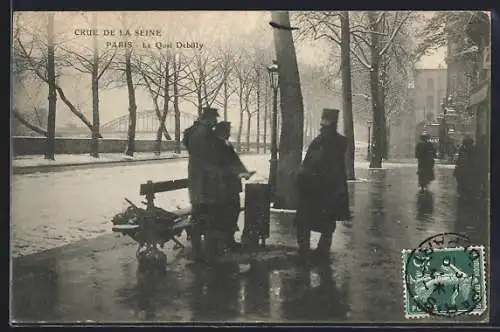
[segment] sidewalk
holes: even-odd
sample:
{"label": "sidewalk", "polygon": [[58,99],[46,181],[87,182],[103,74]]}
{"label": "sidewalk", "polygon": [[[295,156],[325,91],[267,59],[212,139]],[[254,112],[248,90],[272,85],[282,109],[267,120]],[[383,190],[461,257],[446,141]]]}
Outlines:
{"label": "sidewalk", "polygon": [[[271,213],[270,236],[267,243],[273,254],[257,255],[252,261],[237,259],[215,270],[200,268],[191,265],[187,257],[188,251],[175,251],[169,243],[164,250],[168,258],[166,274],[146,273],[138,270],[135,254],[136,244],[128,238],[109,234],[14,259],[12,263],[12,316],[18,322],[91,322],[95,323],[182,322],[299,322],[404,323],[451,322],[445,318],[436,321],[431,319],[405,320],[401,255],[402,249],[412,249],[428,237],[445,232],[465,233],[474,244],[489,246],[487,220],[478,218],[475,212],[457,202],[450,169],[438,168],[436,179],[429,192],[419,194],[414,169],[407,166],[374,172],[364,169],[358,171],[360,177],[370,181],[349,184],[349,197],[354,219],[348,222],[338,222],[331,249],[331,265],[302,267],[294,260],[296,244],[293,214]],[[461,316],[453,319],[483,321],[488,317]],[[317,245],[318,234],[313,232],[311,241],[313,249]],[[239,224],[241,230],[244,217],[242,213]]]}
{"label": "sidewalk", "polygon": [[135,153],[134,156],[127,156],[122,153],[101,153],[98,158],[91,157],[89,154],[60,154],[55,156],[55,160],[46,160],[43,155],[38,155],[16,156],[12,161],[12,166],[14,174],[49,169],[56,169],[60,167],[91,165],[112,164],[130,163],[150,161],[168,160],[187,157],[187,152],[183,151],[179,154],[172,152],[164,152],[160,155],[156,155],[152,152],[143,152]]}
{"label": "sidewalk", "polygon": [[[46,160],[43,155],[38,155],[16,156],[12,161],[12,166],[13,174],[24,174],[47,171],[56,171],[65,168],[83,168],[93,166],[123,165],[130,164],[137,164],[187,158],[188,154],[187,151],[183,151],[179,154],[172,152],[164,152],[160,155],[157,155],[152,152],[143,152],[135,153],[134,156],[127,156],[122,153],[101,153],[98,158],[91,157],[89,154],[60,154],[55,156],[55,160]],[[256,152],[243,152],[242,155],[252,154],[256,154]]]}

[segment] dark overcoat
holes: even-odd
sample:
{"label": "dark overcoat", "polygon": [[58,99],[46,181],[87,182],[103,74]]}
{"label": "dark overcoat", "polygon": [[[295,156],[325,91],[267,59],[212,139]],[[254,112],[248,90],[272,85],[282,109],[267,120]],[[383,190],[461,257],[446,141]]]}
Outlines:
{"label": "dark overcoat", "polygon": [[192,126],[185,130],[184,135],[183,142],[187,149],[189,154],[188,169],[188,187],[190,200],[192,205],[217,204],[223,199],[227,192],[224,180],[222,181],[225,171],[221,165],[218,147],[218,138],[210,126],[197,120]]}
{"label": "dark overcoat", "polygon": [[434,172],[434,159],[436,155],[436,151],[434,145],[430,142],[425,142],[421,141],[416,145],[415,156],[418,161],[418,168],[417,173],[419,177],[419,185],[426,185],[435,179]]}
{"label": "dark overcoat", "polygon": [[454,171],[454,175],[457,181],[459,193],[464,193],[468,190],[471,195],[476,188],[477,180],[474,175],[477,170],[476,155],[476,150],[474,146],[470,146],[462,145],[459,149],[459,154]]}
{"label": "dark overcoat", "polygon": [[321,133],[311,142],[304,159],[298,176],[299,202],[297,211],[296,222],[305,224],[309,230],[320,232],[327,231],[337,221],[351,219],[350,215],[345,158],[347,146],[347,138],[337,133],[334,126],[322,127]]}
{"label": "dark overcoat", "polygon": [[247,168],[245,167],[240,158],[229,141],[219,138],[218,139],[217,150],[217,154],[219,158],[220,167],[225,169],[223,176],[227,190],[227,200],[234,200],[234,197],[239,195],[240,192],[242,192],[242,187],[241,180],[238,175],[242,173],[248,172]]}

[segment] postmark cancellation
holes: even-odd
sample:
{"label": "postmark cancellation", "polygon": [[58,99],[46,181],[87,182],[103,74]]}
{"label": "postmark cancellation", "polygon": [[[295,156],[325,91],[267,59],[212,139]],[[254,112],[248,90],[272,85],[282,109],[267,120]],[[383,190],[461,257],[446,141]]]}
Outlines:
{"label": "postmark cancellation", "polygon": [[412,250],[404,249],[402,253],[404,296],[404,307],[405,317],[409,319],[416,318],[425,318],[433,316],[452,317],[460,315],[481,315],[487,310],[487,297],[485,271],[485,251],[484,246],[464,246],[462,247],[447,247],[435,248],[429,247]]}

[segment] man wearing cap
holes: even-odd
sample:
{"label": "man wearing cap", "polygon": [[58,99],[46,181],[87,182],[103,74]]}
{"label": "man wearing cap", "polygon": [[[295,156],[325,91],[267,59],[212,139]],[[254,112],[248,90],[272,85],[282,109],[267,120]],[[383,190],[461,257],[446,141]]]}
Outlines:
{"label": "man wearing cap", "polygon": [[429,140],[429,135],[425,130],[420,136],[420,142],[418,142],[415,151],[415,156],[418,162],[418,170],[417,170],[419,186],[423,192],[427,188],[428,184],[434,180],[434,159],[436,156],[436,150],[433,144]]}
{"label": "man wearing cap", "polygon": [[299,202],[295,221],[297,230],[297,237],[299,248],[299,254],[301,258],[307,258],[310,252],[310,231],[320,232],[321,236],[317,247],[314,253],[316,258],[328,260],[333,234],[336,228],[336,221],[350,219],[345,158],[347,147],[347,138],[337,132],[339,109],[323,109],[320,134],[313,140],[309,146],[298,176]]}
{"label": "man wearing cap", "polygon": [[227,190],[226,194],[220,202],[219,215],[221,221],[224,225],[226,231],[225,244],[228,249],[233,250],[240,248],[240,244],[235,241],[234,234],[238,230],[237,223],[240,212],[240,194],[242,191],[242,185],[241,181],[243,178],[248,179],[256,172],[249,172],[242,162],[229,140],[231,129],[231,122],[223,121],[216,124],[215,128],[215,132],[219,140],[218,150],[222,166],[226,169],[223,176],[223,180],[226,184]]}
{"label": "man wearing cap", "polygon": [[[217,233],[217,212],[218,204],[227,190],[221,180],[223,176],[223,168],[221,167],[217,149],[218,140],[213,129],[217,122],[218,113],[217,109],[211,108],[204,108],[199,118],[192,126],[185,130],[184,134],[183,143],[186,147],[189,154],[188,169],[188,188],[190,200],[192,207],[192,214],[197,223],[195,227],[191,230],[190,234],[194,255],[195,261],[208,260],[214,259],[217,252],[217,239],[215,234]],[[201,234],[204,233],[206,242],[205,252],[202,251]]]}

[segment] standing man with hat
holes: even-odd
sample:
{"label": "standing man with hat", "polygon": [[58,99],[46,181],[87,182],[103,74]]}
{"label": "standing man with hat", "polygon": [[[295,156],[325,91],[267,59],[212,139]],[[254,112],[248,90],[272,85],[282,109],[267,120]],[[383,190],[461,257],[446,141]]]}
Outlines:
{"label": "standing man with hat", "polygon": [[299,248],[299,258],[307,258],[310,252],[310,231],[320,232],[321,236],[317,247],[314,253],[319,260],[328,259],[333,233],[336,228],[336,221],[349,220],[350,216],[345,159],[345,155],[347,148],[347,138],[337,132],[339,109],[323,109],[320,134],[313,140],[309,146],[298,176],[299,202],[295,221],[297,230],[297,237]]}
{"label": "standing man with hat", "polygon": [[[214,259],[217,252],[217,239],[215,235],[217,228],[217,205],[226,191],[224,186],[223,175],[223,168],[221,167],[217,149],[218,139],[213,129],[217,122],[219,115],[217,109],[208,107],[203,109],[202,113],[197,121],[190,127],[184,131],[183,143],[186,147],[189,154],[188,169],[188,188],[190,200],[192,207],[192,214],[196,222],[190,234],[194,255],[196,261],[210,260]],[[204,253],[201,239],[201,234],[205,234],[206,245]]]}
{"label": "standing man with hat", "polygon": [[231,122],[223,121],[216,124],[215,128],[215,132],[220,141],[218,147],[219,151],[218,155],[220,156],[222,164],[228,168],[224,173],[224,179],[227,190],[225,197],[220,203],[219,214],[222,223],[224,223],[226,231],[225,244],[228,249],[233,250],[240,248],[240,243],[236,242],[234,237],[235,233],[238,229],[237,223],[241,208],[240,195],[242,191],[242,179],[248,179],[256,172],[249,172],[245,166],[229,141],[231,130]]}

